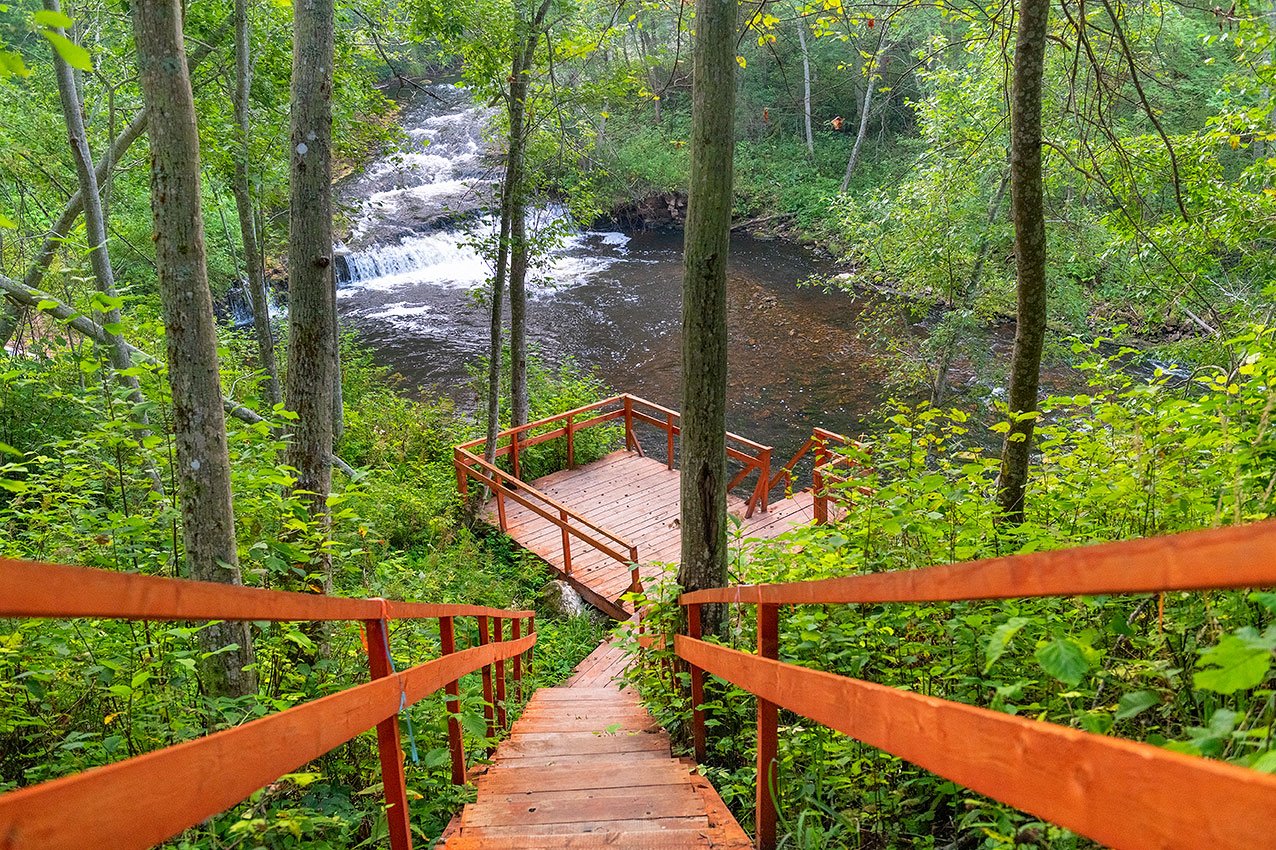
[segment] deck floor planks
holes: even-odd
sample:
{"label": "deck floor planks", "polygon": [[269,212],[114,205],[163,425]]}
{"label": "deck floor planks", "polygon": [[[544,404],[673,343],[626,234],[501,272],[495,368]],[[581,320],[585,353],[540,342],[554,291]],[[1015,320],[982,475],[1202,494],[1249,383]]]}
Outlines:
{"label": "deck floor planks", "polygon": [[[679,502],[680,473],[668,469],[664,461],[627,451],[616,451],[590,464],[556,472],[531,482],[538,490],[637,547],[642,578],[645,583],[660,576],[663,568],[658,565],[675,563],[680,559]],[[572,536],[572,573],[565,575],[560,528],[530,510],[505,499],[506,532],[523,547],[541,557],[582,592],[609,603],[611,616],[632,612],[620,599],[631,587],[630,568]],[[743,522],[740,531],[746,546],[752,541],[769,539],[813,520],[813,500],[810,492],[799,492],[788,498],[772,502],[768,512],[758,512]],[[747,505],[739,496],[729,496],[728,511],[741,518]],[[484,507],[484,517],[494,525],[499,523],[494,500]]]}
{"label": "deck floor planks", "polygon": [[687,760],[672,758],[667,736],[632,692],[622,690],[612,681],[627,663],[625,653],[613,643],[605,643],[580,664],[565,686],[537,690],[477,781],[477,801],[466,806],[443,845],[448,850],[553,849],[608,847],[620,850],[680,850],[694,848],[744,850],[753,846],[714,790]]}

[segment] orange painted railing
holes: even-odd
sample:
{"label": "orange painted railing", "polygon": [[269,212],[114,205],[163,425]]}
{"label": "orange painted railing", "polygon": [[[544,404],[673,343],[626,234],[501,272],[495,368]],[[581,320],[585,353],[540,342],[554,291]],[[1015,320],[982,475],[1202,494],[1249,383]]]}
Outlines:
{"label": "orange painted railing", "polygon": [[828,485],[846,481],[847,475],[838,473],[836,467],[847,467],[851,475],[859,465],[851,458],[831,451],[834,446],[852,447],[861,451],[867,451],[865,446],[841,434],[820,428],[814,428],[811,436],[794,455],[767,483],[768,492],[783,482],[787,493],[791,493],[795,483],[795,474],[798,464],[813,450],[812,475],[813,513],[816,525],[828,523],[830,503],[835,499],[835,495]]}
{"label": "orange painted railing", "polygon": [[[781,605],[914,603],[1052,596],[1128,594],[1276,586],[1276,520],[1251,525],[912,570],[788,584],[726,587],[683,594],[690,635],[675,637],[675,653],[691,667],[694,748],[699,761],[705,756],[704,674],[710,673],[758,696],[756,821],[758,850],[770,850],[776,843],[777,713],[780,707],[895,755],[978,792],[1111,847],[1135,850],[1256,848],[1276,846],[1276,776],[1155,747],[913,693],[777,661]],[[757,604],[758,655],[740,652],[701,639],[701,606],[707,603]]]}
{"label": "orange painted railing", "polygon": [[[634,431],[637,424],[652,426],[665,434],[666,463],[670,470],[675,468],[675,439],[680,432],[679,413],[626,393],[500,432],[494,458],[509,458],[510,473],[481,457],[487,441],[484,437],[454,447],[454,462],[458,489],[465,497],[471,479],[487,488],[494,496],[500,529],[510,531],[506,510],[506,500],[512,501],[555,525],[560,531],[560,543],[565,573],[571,576],[573,539],[628,567],[632,578],[631,590],[641,590],[638,565],[640,554],[635,544],[623,536],[569,508],[521,479],[523,450],[555,439],[565,440],[567,468],[575,468],[576,436],[581,431],[611,422],[623,422],[626,448],[643,456],[644,450]],[[727,456],[742,467],[728,486],[733,490],[754,472],[758,477],[747,503],[746,516],[751,516],[758,507],[767,511],[772,449],[734,434],[728,434]]]}
{"label": "orange painted railing", "polygon": [[[505,719],[506,661],[512,659],[516,691],[521,695],[521,680],[536,641],[534,613],[464,605],[434,605],[375,599],[353,599],[273,591],[30,562],[0,559],[0,618],[105,618],[139,620],[355,621],[364,623],[371,681],[203,738],[0,795],[0,848],[7,850],[68,850],[95,847],[118,849],[151,847],[237,804],[259,789],[372,728],[376,728],[392,850],[410,850],[411,842],[398,712],[441,689],[445,691],[453,782],[465,782],[465,762],[459,720],[459,679],[481,669],[489,737]],[[395,673],[391,665],[388,622],[397,619],[438,619],[442,657]],[[480,645],[457,651],[453,623],[456,617],[477,617]],[[504,620],[511,622],[509,639],[504,638]]]}

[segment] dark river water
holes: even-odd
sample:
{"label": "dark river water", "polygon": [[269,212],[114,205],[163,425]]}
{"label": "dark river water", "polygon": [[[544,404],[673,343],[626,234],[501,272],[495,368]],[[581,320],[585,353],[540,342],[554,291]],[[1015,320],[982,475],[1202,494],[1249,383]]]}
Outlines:
{"label": "dark river water", "polygon": [[[487,350],[488,312],[479,295],[490,270],[473,243],[491,234],[491,219],[483,213],[493,196],[495,173],[482,136],[488,113],[471,105],[463,92],[437,85],[438,98],[422,99],[404,109],[405,144],[344,184],[341,193],[352,227],[338,263],[340,319],[387,365],[424,391],[451,395],[467,410],[477,406],[467,376]],[[814,425],[855,435],[864,429],[866,416],[882,398],[882,366],[858,335],[863,299],[796,284],[831,269],[810,251],[788,243],[740,237],[733,240],[729,284],[729,429],[788,454],[805,440]],[[542,209],[533,216],[532,226],[563,226],[569,235],[530,282],[529,335],[542,358],[554,363],[568,357],[594,371],[614,390],[633,393],[670,407],[680,407],[681,233],[582,231],[570,226],[561,210]]]}

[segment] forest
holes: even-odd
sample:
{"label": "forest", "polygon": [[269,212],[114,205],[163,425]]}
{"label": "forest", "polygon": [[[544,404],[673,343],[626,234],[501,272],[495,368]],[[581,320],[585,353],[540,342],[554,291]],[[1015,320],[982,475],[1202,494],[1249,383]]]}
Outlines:
{"label": "forest", "polygon": [[[309,594],[534,609],[538,643],[525,691],[559,685],[607,639],[633,654],[623,680],[671,737],[677,757],[694,752],[697,717],[710,729],[699,770],[758,845],[791,848],[1089,848],[1100,843],[786,710],[779,710],[774,844],[755,820],[760,702],[747,690],[710,675],[697,698],[673,637],[691,634],[679,594],[724,586],[827,580],[1264,522],[1276,501],[1276,1],[1185,0],[248,0],[6,0],[0,21],[0,558]],[[787,607],[777,625],[782,662],[1276,775],[1276,592],[1270,589]],[[5,794],[248,724],[367,680],[363,631],[325,623],[7,618],[0,598],[0,812]],[[485,468],[528,482],[634,448],[617,423],[523,448],[500,433],[633,391],[679,411],[677,557],[624,597],[643,630],[612,622],[484,513],[482,486],[465,489],[455,446],[481,440]],[[376,738],[365,733],[166,841],[172,849],[391,847]],[[824,426],[850,436],[834,453],[857,474],[827,483],[835,516],[757,544],[731,501],[730,430],[774,447],[780,463]],[[438,692],[401,711],[412,838],[431,848],[476,790],[452,782],[445,696]],[[764,639],[754,607],[705,606],[707,640],[748,652]],[[475,673],[463,680],[459,721],[473,768],[496,743]],[[438,623],[392,622],[395,670],[448,652]]]}

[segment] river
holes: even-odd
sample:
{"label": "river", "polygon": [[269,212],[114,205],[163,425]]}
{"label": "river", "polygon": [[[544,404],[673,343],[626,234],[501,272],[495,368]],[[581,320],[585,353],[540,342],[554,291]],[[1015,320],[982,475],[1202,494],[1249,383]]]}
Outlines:
{"label": "river", "polygon": [[[404,106],[401,117],[407,136],[401,149],[382,155],[361,174],[343,182],[338,194],[351,226],[337,263],[340,319],[388,366],[424,392],[447,394],[468,410],[477,407],[467,376],[487,350],[489,311],[477,295],[490,271],[473,243],[490,235],[491,219],[483,214],[498,177],[482,135],[489,113],[470,104],[463,91],[439,85]],[[866,418],[883,397],[883,365],[860,334],[861,315],[870,302],[798,283],[832,271],[828,263],[803,247],[742,236],[733,239],[729,275],[729,360],[728,429],[774,447],[785,458],[818,426],[855,435],[866,429]],[[537,211],[537,221],[565,227],[569,236],[529,283],[529,337],[542,358],[553,363],[569,357],[597,374],[611,387],[675,408],[680,406],[681,233],[665,231],[623,232],[575,229],[553,208]]]}

